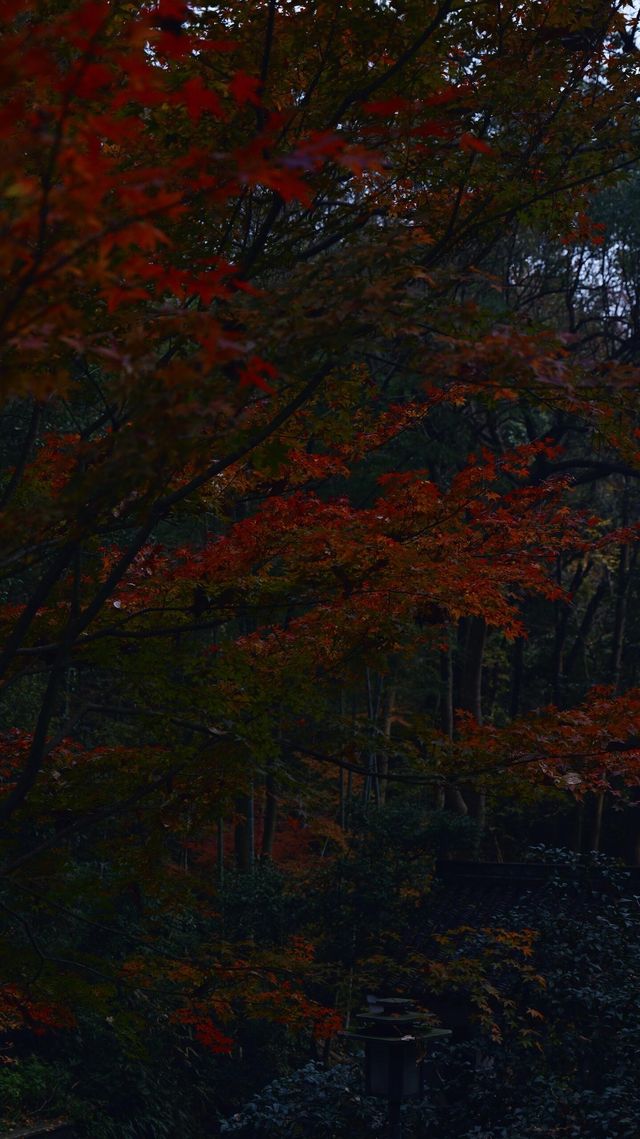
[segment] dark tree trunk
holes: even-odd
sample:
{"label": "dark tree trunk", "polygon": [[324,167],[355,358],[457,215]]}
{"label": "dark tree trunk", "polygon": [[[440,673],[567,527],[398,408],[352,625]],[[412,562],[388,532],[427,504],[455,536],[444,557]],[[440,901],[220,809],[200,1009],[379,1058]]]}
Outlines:
{"label": "dark tree trunk", "polygon": [[[567,676],[571,670],[569,662],[565,662],[565,653],[569,621],[571,614],[571,604],[564,601],[558,601],[555,605],[555,633],[553,663],[553,703],[558,707],[563,707],[565,700],[565,685]],[[593,566],[589,561],[585,566],[579,565],[575,571],[569,585],[569,593],[573,598]],[[556,566],[556,580],[559,585],[563,585],[562,562],[559,556]],[[571,653],[571,664],[574,658]]]}
{"label": "dark tree trunk", "polygon": [[440,698],[440,722],[443,733],[451,740],[453,734],[453,716],[454,696],[453,673],[453,657],[450,637],[448,647],[440,652],[441,693]]}
{"label": "dark tree trunk", "polygon": [[[568,607],[559,601],[555,601],[555,622],[553,660],[553,682],[552,701],[558,707],[562,705],[563,695],[564,653],[569,613]],[[556,560],[556,581],[558,585],[562,585],[562,560],[559,555]]]}
{"label": "dark tree trunk", "polygon": [[622,682],[622,672],[625,630],[626,626],[628,598],[631,572],[635,566],[637,558],[637,546],[633,551],[633,555],[628,544],[624,544],[620,548],[618,568],[616,578],[616,592],[612,649],[611,672],[612,683],[616,693],[620,693]]}
{"label": "dark tree trunk", "polygon": [[[397,693],[397,684],[395,675],[391,675],[387,681],[383,696],[382,717],[382,725],[383,735],[386,740],[390,740]],[[388,785],[389,761],[388,750],[384,749],[380,754],[378,760],[379,788],[379,802],[381,806],[385,805]]]}
{"label": "dark tree trunk", "polygon": [[482,724],[482,677],[483,661],[486,638],[486,622],[480,617],[471,617],[461,622],[462,639],[457,706],[472,713],[478,723]]}
{"label": "dark tree trunk", "polygon": [[[486,623],[483,618],[473,617],[465,620],[460,667],[460,677],[458,701],[458,707],[472,713],[478,723],[482,724],[482,684],[483,662],[486,639]],[[486,824],[486,793],[484,789],[465,784],[462,792],[469,816],[476,822],[478,830],[478,852]]]}
{"label": "dark tree trunk", "polygon": [[605,792],[599,792],[595,796],[592,823],[589,847],[590,851],[596,852],[600,851],[602,838],[602,830],[605,802]]}
{"label": "dark tree trunk", "polygon": [[583,846],[584,824],[584,818],[585,812],[584,801],[575,803],[574,826],[574,831],[573,848],[576,853],[582,853]]}
{"label": "dark tree trunk", "polygon": [[[441,691],[440,714],[442,731],[449,739],[453,739],[454,725],[454,678],[453,655],[451,640],[451,632],[449,632],[447,648],[440,653]],[[467,815],[468,807],[459,789],[454,786],[438,789],[436,806],[439,810],[443,808],[460,815]]]}
{"label": "dark tree trunk", "polygon": [[218,875],[218,883],[221,888],[224,884],[224,874],[225,870],[224,859],[224,820],[219,817],[217,825],[217,853]]}
{"label": "dark tree trunk", "polygon": [[511,682],[510,689],[509,710],[511,719],[515,719],[520,714],[524,673],[524,649],[525,641],[523,637],[518,637],[514,643],[512,652],[511,669]]}
{"label": "dark tree trunk", "polygon": [[236,801],[237,818],[234,837],[235,841],[235,855],[237,869],[243,872],[248,872],[253,869],[254,857],[253,792],[245,795],[239,796]]}
{"label": "dark tree trunk", "polygon": [[579,654],[585,650],[587,639],[592,627],[598,609],[609,589],[609,580],[608,571],[605,569],[597,588],[589,600],[577,634],[566,661],[565,679],[570,677],[575,667]]}
{"label": "dark tree trunk", "polygon": [[273,854],[273,847],[276,831],[278,801],[277,796],[277,785],[274,773],[268,770],[265,779],[265,795],[264,822],[260,856],[262,861],[271,859]]}

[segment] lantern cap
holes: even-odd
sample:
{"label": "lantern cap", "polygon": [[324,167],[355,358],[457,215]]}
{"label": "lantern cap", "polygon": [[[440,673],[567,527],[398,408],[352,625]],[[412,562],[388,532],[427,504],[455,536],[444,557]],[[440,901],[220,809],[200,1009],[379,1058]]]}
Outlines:
{"label": "lantern cap", "polygon": [[341,1035],[354,1040],[368,1041],[375,1040],[391,1043],[405,1044],[448,1036],[451,1030],[434,1027],[430,1014],[417,1010],[412,1000],[402,997],[379,998],[374,996],[368,996],[368,1009],[357,1014],[356,1020],[363,1022],[360,1028],[345,1030]]}

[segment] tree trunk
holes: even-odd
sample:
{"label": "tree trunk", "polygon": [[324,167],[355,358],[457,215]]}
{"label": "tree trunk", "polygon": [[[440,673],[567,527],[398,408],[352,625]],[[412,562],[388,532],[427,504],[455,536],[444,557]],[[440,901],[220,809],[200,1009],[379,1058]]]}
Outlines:
{"label": "tree trunk", "polygon": [[459,687],[457,705],[462,709],[471,712],[480,725],[482,721],[482,677],[483,661],[486,638],[486,623],[483,618],[474,617],[461,620],[462,649],[459,673]]}
{"label": "tree trunk", "polygon": [[[451,631],[448,633],[448,648],[440,653],[441,682],[441,693],[440,714],[442,731],[449,739],[453,739],[454,725],[454,678],[453,655],[451,637]],[[456,814],[466,816],[468,812],[467,805],[458,787],[454,786],[449,786],[439,789],[437,795],[437,809],[446,809]]]}
{"label": "tree trunk", "polygon": [[523,637],[518,637],[515,641],[513,647],[511,665],[511,682],[510,689],[509,710],[511,719],[515,719],[520,713],[521,707],[522,689],[524,674],[524,651],[525,641]]}
{"label": "tree trunk", "polygon": [[453,736],[453,717],[454,695],[453,668],[453,659],[451,638],[449,634],[448,647],[440,652],[441,695],[440,700],[440,721],[442,731],[450,740]]}
{"label": "tree trunk", "polygon": [[584,816],[585,812],[584,805],[584,801],[575,803],[574,828],[573,850],[577,853],[582,853],[583,844],[584,822]]}
{"label": "tree trunk", "polygon": [[[482,684],[483,662],[486,639],[486,623],[483,618],[473,617],[465,620],[466,628],[463,634],[463,652],[461,664],[458,706],[462,709],[471,712],[478,724],[482,724]],[[463,796],[469,816],[476,822],[478,830],[477,854],[486,824],[486,791],[469,784],[463,787]]]}
{"label": "tree trunk", "polygon": [[571,675],[579,653],[585,649],[587,638],[591,630],[596,613],[609,588],[609,580],[608,573],[606,567],[596,590],[590,599],[585,611],[576,637],[566,661],[565,679]]}
{"label": "tree trunk", "polygon": [[[385,740],[390,740],[397,693],[397,684],[395,676],[389,676],[383,697],[382,716],[382,730]],[[379,793],[379,804],[385,806],[388,784],[389,760],[388,751],[386,747],[378,757]]]}
{"label": "tree trunk", "polygon": [[594,811],[590,840],[590,850],[596,852],[600,850],[601,844],[603,819],[605,800],[605,792],[600,792],[595,796]]}
{"label": "tree trunk", "polygon": [[271,860],[276,830],[278,801],[277,800],[277,785],[274,773],[268,770],[265,779],[265,795],[264,822],[260,856],[262,861]]}
{"label": "tree trunk", "polygon": [[224,862],[224,820],[219,817],[217,825],[217,852],[218,874],[218,882],[221,889],[224,884],[224,873],[225,869]]}
{"label": "tree trunk", "polygon": [[[575,657],[574,650],[570,655],[570,661],[565,663],[565,652],[569,621],[572,605],[564,601],[557,601],[555,605],[555,634],[553,664],[553,703],[558,707],[563,707],[565,700],[565,684]],[[569,593],[573,598],[593,566],[589,561],[585,566],[578,565],[569,584]],[[556,567],[556,582],[562,586],[562,560],[558,557]]]}
{"label": "tree trunk", "polygon": [[253,790],[248,794],[239,796],[236,801],[237,820],[234,833],[236,866],[241,872],[249,872],[253,869],[254,859],[254,809]]}
{"label": "tree trunk", "polygon": [[366,809],[372,797],[377,807],[381,804],[381,794],[377,751],[375,747],[375,735],[379,723],[384,679],[382,675],[378,673],[374,674],[367,666],[366,671],[367,702],[368,714],[372,744],[367,757],[367,774],[364,780],[362,792],[362,800]]}
{"label": "tree trunk", "polygon": [[631,571],[635,566],[637,558],[637,547],[635,547],[632,555],[629,544],[625,544],[620,547],[618,568],[616,578],[616,596],[615,603],[611,669],[612,683],[616,694],[620,693],[622,681],[622,670],[625,632],[627,613],[627,606]]}

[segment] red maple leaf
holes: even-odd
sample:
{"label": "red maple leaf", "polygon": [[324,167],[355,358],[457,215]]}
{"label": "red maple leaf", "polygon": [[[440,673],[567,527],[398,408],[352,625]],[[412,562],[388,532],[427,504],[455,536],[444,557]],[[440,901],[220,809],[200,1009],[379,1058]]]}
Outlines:
{"label": "red maple leaf", "polygon": [[255,106],[260,106],[261,102],[260,95],[260,81],[258,77],[252,76],[241,70],[238,70],[229,84],[229,92],[234,100],[239,105],[243,105],[249,103]]}

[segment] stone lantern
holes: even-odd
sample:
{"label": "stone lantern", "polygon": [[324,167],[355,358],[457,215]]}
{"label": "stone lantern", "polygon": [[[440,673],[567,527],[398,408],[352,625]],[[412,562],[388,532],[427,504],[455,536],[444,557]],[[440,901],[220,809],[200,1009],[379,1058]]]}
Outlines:
{"label": "stone lantern", "polygon": [[365,1058],[365,1086],[366,1094],[387,1099],[389,1108],[389,1139],[401,1139],[400,1107],[403,1101],[410,1098],[421,1098],[424,1093],[424,1061],[427,1044],[450,1035],[450,1030],[431,1027],[427,1014],[418,1011],[413,1001],[399,997],[381,998],[369,997],[367,1010],[356,1015],[361,1024],[357,1029],[346,1031],[343,1035],[349,1040],[364,1044]]}

